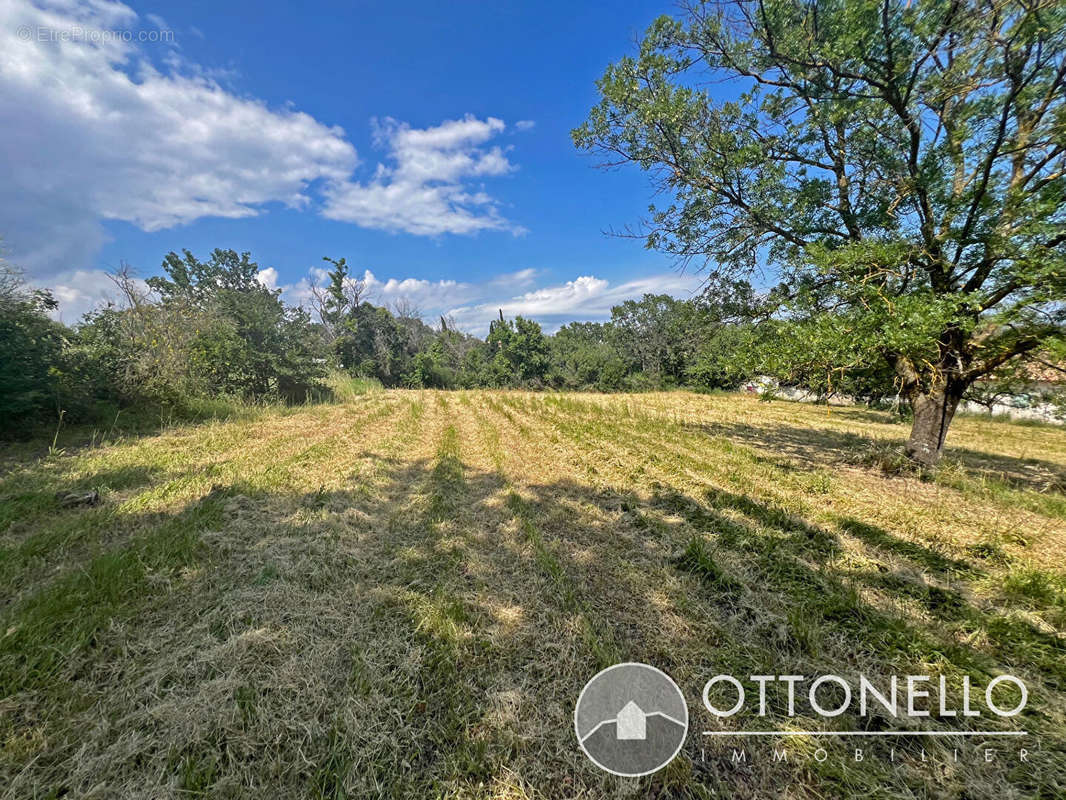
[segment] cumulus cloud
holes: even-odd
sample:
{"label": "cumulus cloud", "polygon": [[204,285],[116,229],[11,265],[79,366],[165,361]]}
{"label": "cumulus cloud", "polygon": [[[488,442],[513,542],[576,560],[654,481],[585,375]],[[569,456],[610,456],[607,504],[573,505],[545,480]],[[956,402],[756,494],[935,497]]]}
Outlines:
{"label": "cumulus cloud", "polygon": [[124,220],[150,232],[208,216],[237,218],[257,215],[265,202],[300,207],[309,203],[308,187],[314,180],[346,181],[358,159],[341,128],[328,126],[299,111],[271,109],[258,100],[235,96],[207,77],[159,72],[134,45],[111,32],[138,28],[138,17],[128,6],[107,0],[59,0],[38,6],[24,0],[0,2],[0,130],[0,233],[6,234],[7,257],[39,277],[86,265],[105,240],[100,220]]}
{"label": "cumulus cloud", "polygon": [[[488,277],[478,281],[405,277],[378,277],[370,268],[352,277],[363,284],[365,300],[392,308],[403,304],[431,323],[443,315],[463,331],[481,336],[487,334],[489,323],[502,311],[508,318],[520,315],[539,321],[546,332],[553,332],[561,325],[574,320],[596,321],[609,319],[611,308],[629,299],[638,299],[645,294],[668,294],[684,299],[692,296],[702,285],[701,276],[671,272],[616,283],[593,275],[585,275],[560,283],[535,286],[546,271],[529,268]],[[44,284],[51,288],[60,305],[56,316],[68,323],[75,323],[88,311],[110,302],[121,302],[115,286],[103,270],[68,270],[56,275]],[[312,310],[312,286],[324,287],[328,282],[328,269],[313,266],[300,280],[283,284],[279,270],[266,266],[256,275],[260,283],[271,290],[280,290],[282,299],[290,305]]]}
{"label": "cumulus cloud", "polygon": [[[378,305],[393,306],[401,301],[423,312],[430,318],[455,305],[470,302],[484,295],[483,290],[476,284],[447,279],[431,280],[412,278],[391,278],[379,279],[371,270],[366,269],[361,276],[356,275],[351,278],[362,283],[365,299]],[[293,283],[279,286],[277,282],[277,273],[274,269],[260,270],[259,281],[272,289],[281,289],[283,300],[291,305],[301,305],[310,310],[313,286],[323,287],[329,282],[328,269],[313,267],[299,280]]]}
{"label": "cumulus cloud", "polygon": [[691,296],[701,285],[702,279],[694,274],[666,273],[614,284],[607,280],[592,275],[580,276],[564,283],[535,289],[512,297],[486,298],[476,304],[450,309],[447,313],[462,329],[481,335],[487,331],[488,322],[502,310],[505,316],[511,317],[519,315],[539,321],[546,330],[553,331],[561,325],[574,320],[604,320],[609,318],[611,308],[629,299],[638,299],[645,294],[669,294],[683,298]]}
{"label": "cumulus cloud", "polygon": [[581,276],[560,286],[548,287],[528,292],[500,305],[506,315],[522,315],[527,316],[563,314],[581,308],[592,300],[603,295],[609,286],[609,281],[593,276]]}
{"label": "cumulus cloud", "polygon": [[[379,305],[394,306],[398,303],[405,303],[421,312],[430,320],[465,304],[474,303],[501,292],[530,286],[541,272],[531,267],[517,271],[499,274],[480,282],[470,282],[447,279],[431,280],[411,277],[403,278],[391,277],[380,279],[369,268],[352,278],[362,283],[365,299]],[[328,270],[314,266],[300,281],[282,286],[278,286],[276,269],[261,270],[258,279],[270,288],[281,288],[283,299],[292,305],[309,306],[313,285],[323,286],[328,283]]]}
{"label": "cumulus cloud", "polygon": [[8,0],[0,4],[0,219],[4,255],[40,281],[90,265],[107,238],[102,220],[121,220],[151,232],[209,217],[239,218],[261,215],[266,204],[278,203],[295,209],[313,206],[328,217],[368,227],[426,235],[474,233],[483,229],[520,230],[505,220],[479,182],[514,170],[503,148],[489,143],[507,127],[500,119],[468,116],[419,130],[390,118],[375,124],[375,142],[388,151],[391,166],[379,165],[365,184],[352,180],[358,158],[344,131],[289,108],[277,109],[223,87],[220,74],[185,60],[176,45],[156,44],[154,64],[136,44],[113,33],[167,25],[165,20],[149,14],[143,20],[129,7],[113,0]]}
{"label": "cumulus cloud", "polygon": [[423,279],[407,278],[403,279],[389,278],[383,281],[378,279],[370,270],[366,270],[363,279],[368,294],[379,302],[387,304],[405,300],[420,308],[438,307],[464,301],[476,293],[475,287],[468,283],[447,279],[432,281]]}
{"label": "cumulus cloud", "polygon": [[372,178],[364,183],[352,181],[332,184],[325,189],[327,201],[323,214],[330,218],[354,223],[364,227],[426,235],[474,233],[481,230],[506,230],[519,234],[523,229],[507,221],[499,212],[496,201],[474,182],[480,179],[508,174],[514,169],[501,146],[487,146],[489,140],[506,130],[505,122],[493,117],[482,120],[469,115],[461,119],[446,121],[434,127],[416,129],[390,118],[374,122],[376,144],[387,150],[392,166],[379,164]]}
{"label": "cumulus cloud", "polygon": [[[379,278],[370,270],[364,270],[360,279],[364,286],[366,299],[378,305],[392,306],[404,302],[419,311],[425,320],[433,322],[440,316],[448,317],[460,330],[482,336],[487,333],[489,324],[502,311],[508,318],[519,315],[537,320],[549,333],[571,320],[593,321],[609,319],[611,308],[629,299],[638,299],[645,294],[669,294],[682,298],[689,298],[701,287],[702,279],[697,275],[672,272],[617,283],[592,275],[580,276],[566,282],[533,288],[515,295],[515,289],[533,286],[544,271],[528,268],[513,272],[503,273],[475,282],[413,278]],[[280,288],[284,299],[291,304],[309,306],[312,285],[324,285],[328,280],[327,270],[315,266],[298,282],[278,287],[276,271],[261,270],[260,281],[272,288]]]}
{"label": "cumulus cloud", "polygon": [[279,275],[277,269],[273,267],[268,267],[259,271],[256,277],[259,283],[268,289],[273,290],[278,289],[278,281]]}
{"label": "cumulus cloud", "polygon": [[[105,271],[94,269],[64,270],[52,276],[44,288],[49,288],[59,305],[52,316],[68,324],[75,324],[88,312],[111,303],[122,305],[124,301],[117,287]],[[134,278],[134,284],[147,293],[149,289],[143,280]]]}

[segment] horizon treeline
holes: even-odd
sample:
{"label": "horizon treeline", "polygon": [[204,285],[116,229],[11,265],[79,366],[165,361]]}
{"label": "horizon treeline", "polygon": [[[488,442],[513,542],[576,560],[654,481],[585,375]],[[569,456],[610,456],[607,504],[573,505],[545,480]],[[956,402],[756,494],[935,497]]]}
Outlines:
{"label": "horizon treeline", "polygon": [[259,266],[248,254],[216,248],[205,261],[188,252],[166,254],[160,276],[146,279],[147,289],[125,269],[112,276],[122,300],[89,312],[73,327],[50,318],[58,303],[49,291],[29,289],[17,271],[4,267],[0,279],[0,427],[9,432],[60,419],[73,422],[107,422],[124,410],[162,412],[178,417],[196,416],[226,400],[303,402],[327,397],[329,372],[376,380],[386,387],[454,389],[495,388],[618,391],[733,389],[757,375],[768,375],[822,396],[836,391],[869,401],[882,400],[894,392],[893,375],[886,364],[839,370],[831,355],[811,346],[811,328],[803,322],[768,318],[765,303],[746,282],[735,282],[684,300],[660,293],[615,305],[607,322],[572,322],[547,335],[536,321],[522,317],[493,319],[484,340],[460,331],[444,317],[432,327],[406,302],[387,308],[370,301],[364,283],[351,277],[345,259],[329,259],[328,283],[313,287],[308,308],[290,306],[258,280]]}
{"label": "horizon treeline", "polygon": [[62,323],[49,316],[59,305],[49,290],[29,288],[18,271],[5,266],[0,277],[0,416],[9,431],[37,422],[106,420],[124,409],[167,409],[176,416],[189,415],[217,400],[304,402],[327,396],[326,376],[333,370],[378,381],[385,387],[458,389],[465,388],[508,388],[635,391],[681,387],[733,388],[748,376],[735,351],[754,329],[742,323],[736,303],[716,305],[707,295],[687,300],[652,294],[614,306],[608,322],[573,322],[548,335],[536,321],[523,317],[492,319],[485,339],[460,331],[444,316],[434,327],[423,321],[418,310],[402,300],[391,308],[373,303],[362,282],[351,277],[345,259],[325,259],[331,266],[326,284],[313,287],[308,308],[292,306],[258,280],[259,266],[248,254],[217,248],[203,261],[190,252],[166,254],[161,275],[139,282],[125,269],[112,276],[121,299],[86,313],[75,326]]}

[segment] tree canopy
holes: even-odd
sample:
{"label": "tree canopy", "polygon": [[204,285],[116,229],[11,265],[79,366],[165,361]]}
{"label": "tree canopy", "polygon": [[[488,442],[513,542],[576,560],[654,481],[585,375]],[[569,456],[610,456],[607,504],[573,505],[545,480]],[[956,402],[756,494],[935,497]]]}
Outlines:
{"label": "tree canopy", "polygon": [[1066,5],[1058,0],[919,0],[905,3],[894,0],[737,0],[687,4],[681,18],[662,17],[649,28],[637,52],[608,67],[598,84],[601,100],[573,136],[578,147],[602,154],[611,166],[630,163],[655,174],[670,201],[652,208],[643,233],[649,246],[705,265],[716,279],[767,273],[776,287],[769,297],[789,318],[811,320],[808,347],[825,351],[822,361],[843,372],[886,364],[916,413],[908,454],[925,465],[935,464],[959,399],[973,382],[1011,361],[1061,342],[1066,320],[1066,103]]}

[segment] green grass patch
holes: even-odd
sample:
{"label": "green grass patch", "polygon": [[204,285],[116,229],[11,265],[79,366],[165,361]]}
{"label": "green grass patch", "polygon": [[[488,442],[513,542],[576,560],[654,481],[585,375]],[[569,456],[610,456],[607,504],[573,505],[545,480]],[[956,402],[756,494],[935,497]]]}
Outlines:
{"label": "green grass patch", "polygon": [[182,512],[150,528],[148,532],[129,543],[92,557],[86,565],[71,568],[21,601],[4,616],[2,624],[7,633],[0,639],[0,698],[28,689],[46,689],[55,687],[60,674],[73,668],[84,651],[93,645],[97,634],[115,617],[130,617],[155,590],[147,578],[150,572],[173,571],[193,564],[203,555],[200,534],[204,529],[221,525],[224,498],[230,494],[227,489],[213,491]]}

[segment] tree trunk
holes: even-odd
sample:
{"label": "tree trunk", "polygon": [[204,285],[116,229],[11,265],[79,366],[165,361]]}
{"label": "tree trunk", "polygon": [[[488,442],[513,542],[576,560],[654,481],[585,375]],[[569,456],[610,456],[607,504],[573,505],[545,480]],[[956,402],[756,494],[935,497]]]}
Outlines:
{"label": "tree trunk", "polygon": [[906,450],[907,456],[924,468],[934,468],[939,462],[949,425],[956,411],[963,392],[962,387],[948,386],[934,389],[926,393],[916,393],[910,399],[914,414],[912,427]]}

